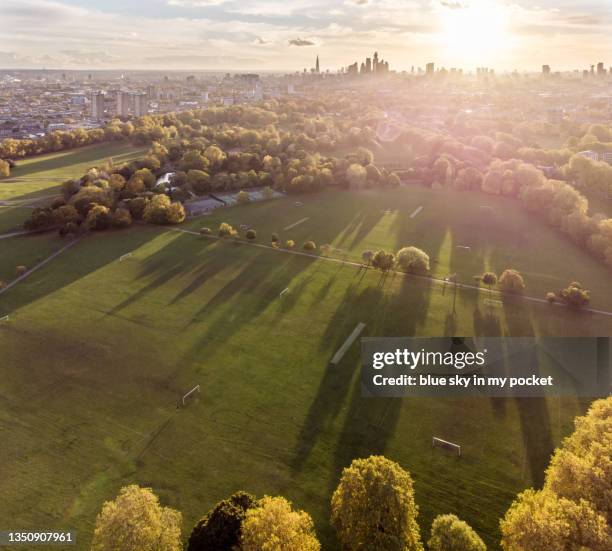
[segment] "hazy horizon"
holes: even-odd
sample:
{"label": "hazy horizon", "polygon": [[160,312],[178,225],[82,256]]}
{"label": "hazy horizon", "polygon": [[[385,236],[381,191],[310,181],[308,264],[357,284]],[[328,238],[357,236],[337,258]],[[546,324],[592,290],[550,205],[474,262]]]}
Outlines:
{"label": "hazy horizon", "polygon": [[341,1],[299,0],[284,2],[273,0],[105,0],[3,0],[0,11],[3,23],[0,35],[4,46],[0,51],[0,67],[4,69],[36,69],[183,70],[204,71],[243,70],[291,72],[313,67],[317,54],[321,61],[321,71],[333,71],[378,52],[389,63],[392,70],[409,70],[433,60],[437,65],[472,70],[478,66],[488,66],[500,71],[538,71],[546,63],[555,71],[582,69],[601,61],[610,67],[612,60],[605,57],[612,48],[612,9],[607,1],[542,0],[537,6],[528,1],[482,0],[345,0]]}

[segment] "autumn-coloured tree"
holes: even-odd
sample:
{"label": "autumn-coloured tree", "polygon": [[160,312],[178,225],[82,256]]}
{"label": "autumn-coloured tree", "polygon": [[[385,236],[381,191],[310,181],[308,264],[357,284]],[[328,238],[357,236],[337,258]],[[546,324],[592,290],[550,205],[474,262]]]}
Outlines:
{"label": "autumn-coloured tree", "polygon": [[92,551],[107,551],[111,550],[132,551],[178,551],[182,550],[181,533],[181,514],[176,510],[161,506],[157,497],[150,488],[142,488],[136,485],[130,485],[121,489],[115,500],[105,502],[100,513],[97,517],[92,542]]}
{"label": "autumn-coloured tree", "polygon": [[412,477],[400,465],[382,456],[372,456],[366,459],[355,459],[349,467],[344,469],[339,484],[332,497],[331,504],[331,523],[336,530],[342,549],[354,551],[376,549],[391,551],[419,551],[423,549],[417,522],[418,508],[415,503]]}
{"label": "autumn-coloured tree", "polygon": [[258,501],[256,507],[250,508],[247,512],[241,528],[241,551],[285,550],[290,551],[319,551],[320,545],[315,533],[312,519],[306,512],[292,509],[291,503],[282,497],[274,497],[267,496]]}

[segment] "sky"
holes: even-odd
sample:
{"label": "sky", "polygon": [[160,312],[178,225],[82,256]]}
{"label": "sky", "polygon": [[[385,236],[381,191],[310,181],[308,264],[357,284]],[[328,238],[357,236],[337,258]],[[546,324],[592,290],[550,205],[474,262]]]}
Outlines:
{"label": "sky", "polygon": [[300,71],[314,66],[316,55],[320,57],[321,69],[333,71],[378,52],[395,70],[409,70],[432,61],[440,66],[465,68],[491,67],[497,70],[539,70],[544,63],[556,70],[582,69],[601,61],[612,67],[612,0],[231,0],[0,0],[0,68],[94,69],[142,69]]}

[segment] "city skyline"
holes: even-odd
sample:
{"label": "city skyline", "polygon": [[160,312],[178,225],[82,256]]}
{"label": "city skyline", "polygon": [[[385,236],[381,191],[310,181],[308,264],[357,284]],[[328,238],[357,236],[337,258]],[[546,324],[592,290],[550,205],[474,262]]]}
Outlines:
{"label": "city skyline", "polygon": [[437,66],[453,66],[473,70],[478,66],[491,66],[501,71],[520,70],[539,71],[544,64],[550,65],[552,71],[582,69],[601,61],[612,46],[612,9],[602,0],[587,3],[576,0],[542,1],[536,6],[523,0],[460,1],[438,0],[350,0],[327,2],[319,0],[298,0],[291,2],[267,0],[153,0],[149,2],[109,0],[4,0],[0,8],[2,49],[0,55],[0,68],[98,69],[146,69],[294,71],[312,67],[316,55],[320,57],[321,71],[335,71],[384,48],[386,58],[394,70],[407,70],[434,60]]}

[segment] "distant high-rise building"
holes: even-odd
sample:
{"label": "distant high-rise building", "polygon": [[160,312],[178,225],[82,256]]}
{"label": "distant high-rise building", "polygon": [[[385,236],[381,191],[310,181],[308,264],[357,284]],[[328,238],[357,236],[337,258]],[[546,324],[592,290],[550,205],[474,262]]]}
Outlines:
{"label": "distant high-rise building", "polygon": [[601,76],[606,74],[606,70],[603,62],[599,62],[597,65],[597,74]]}
{"label": "distant high-rise building", "polygon": [[432,62],[426,64],[426,74],[429,75],[433,75],[435,71],[435,64]]}
{"label": "distant high-rise building", "polygon": [[550,65],[543,65],[542,68],[542,74],[545,75],[550,75],[551,73],[551,69]]}
{"label": "distant high-rise building", "polygon": [[319,57],[317,54],[316,60],[315,71],[317,74],[320,73],[320,66]]}
{"label": "distant high-rise building", "polygon": [[379,53],[375,52],[373,58],[372,68],[372,72],[377,73],[378,71],[378,67],[379,63],[378,54]]}
{"label": "distant high-rise building", "polygon": [[372,71],[372,61],[370,57],[366,58],[365,66],[366,70],[366,73],[371,73]]}
{"label": "distant high-rise building", "polygon": [[118,90],[116,98],[117,102],[116,108],[116,112],[118,116],[127,116],[129,112],[129,94],[125,92],[119,91]]}
{"label": "distant high-rise building", "polygon": [[96,91],[91,94],[91,115],[93,119],[101,120],[104,116],[104,102],[105,96],[101,91]]}
{"label": "distant high-rise building", "polygon": [[147,98],[146,94],[142,93],[134,94],[134,116],[139,117],[144,116],[148,111],[148,105]]}

